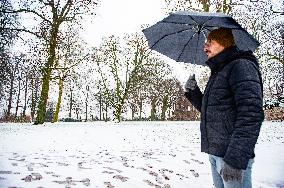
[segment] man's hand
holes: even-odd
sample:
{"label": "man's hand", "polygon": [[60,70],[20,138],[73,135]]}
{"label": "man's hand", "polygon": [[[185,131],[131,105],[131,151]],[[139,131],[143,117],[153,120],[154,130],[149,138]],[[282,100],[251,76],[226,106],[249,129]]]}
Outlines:
{"label": "man's hand", "polygon": [[195,79],[195,75],[191,75],[191,77],[190,75],[185,85],[185,88],[186,92],[190,92],[188,91],[193,90],[197,87],[197,83]]}
{"label": "man's hand", "polygon": [[225,161],[224,164],[220,172],[221,175],[226,182],[229,181],[241,181],[242,179],[242,171],[241,169],[237,169],[232,167],[228,164]]}

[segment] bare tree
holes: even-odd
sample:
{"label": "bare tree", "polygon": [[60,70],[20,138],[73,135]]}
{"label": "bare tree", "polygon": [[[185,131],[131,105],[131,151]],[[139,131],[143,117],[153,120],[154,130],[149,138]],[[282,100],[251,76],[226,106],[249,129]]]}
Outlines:
{"label": "bare tree", "polygon": [[163,97],[162,98],[162,102],[161,119],[162,121],[166,120],[166,113],[168,110],[168,109],[172,108],[173,104],[177,101],[179,90],[179,86],[178,88],[179,83],[177,79],[173,78],[169,78],[171,79],[165,79],[162,83],[163,89],[162,93],[161,93]]}
{"label": "bare tree", "polygon": [[159,115],[158,111],[163,103],[163,98],[167,96],[168,94],[165,87],[165,80],[167,79],[171,79],[171,72],[169,66],[161,59],[159,57],[151,56],[148,61],[151,62],[152,66],[146,67],[143,68],[143,71],[141,71],[142,84],[144,85],[144,90],[146,91],[146,95],[150,105],[151,105],[151,110],[150,119],[153,121],[159,119]]}
{"label": "bare tree", "polygon": [[65,34],[64,41],[62,41],[59,45],[58,53],[58,58],[56,62],[54,67],[56,76],[52,78],[59,81],[58,82],[58,97],[54,114],[53,121],[53,122],[57,122],[58,120],[59,111],[61,106],[61,102],[64,89],[64,83],[68,77],[72,76],[73,73],[74,75],[74,68],[81,64],[83,61],[87,59],[89,55],[85,49],[84,49],[86,45],[83,41],[79,36],[79,31],[69,26]]}
{"label": "bare tree", "polygon": [[[128,94],[129,95],[130,91],[137,87],[139,81],[138,77],[141,72],[143,67],[151,66],[147,59],[149,55],[146,40],[141,36],[136,34],[127,38],[127,47],[123,48],[120,43],[119,38],[112,36],[105,40],[102,45],[100,49],[96,53],[95,61],[96,61],[99,69],[99,73],[101,77],[103,87],[104,87],[107,94],[107,98],[111,101],[112,106],[114,109],[114,113],[116,120],[121,121],[121,117]],[[110,82],[110,78],[114,84],[113,88],[114,92],[112,96],[111,89],[107,89]],[[103,74],[103,65],[107,71],[106,70]],[[110,73],[108,76],[108,72]]]}
{"label": "bare tree", "polygon": [[33,30],[25,27],[19,28],[2,28],[6,30],[11,30],[22,31],[33,34],[42,40],[46,47],[48,55],[47,60],[42,70],[42,86],[39,104],[35,124],[42,124],[44,121],[47,102],[49,90],[49,84],[56,59],[56,48],[58,47],[60,35],[61,28],[64,24],[68,22],[76,24],[80,24],[79,22],[84,14],[89,13],[93,14],[93,9],[97,4],[97,2],[92,0],[80,1],[82,0],[70,0],[64,1],[56,0],[34,0],[30,1],[27,0],[19,2],[19,9],[15,10],[6,10],[5,13],[14,14],[27,13],[34,16],[34,17],[39,23],[37,30]]}
{"label": "bare tree", "polygon": [[[13,101],[13,95],[14,95],[16,91],[15,90],[15,82],[17,81],[17,77],[19,81],[20,79],[20,77],[18,75],[21,64],[21,57],[19,56],[15,56],[13,61],[9,67],[10,68],[9,75],[9,86],[8,105],[6,114],[8,118],[11,116],[11,112]],[[20,85],[19,86],[20,88]]]}
{"label": "bare tree", "polygon": [[243,7],[242,11],[238,10],[234,11],[240,23],[253,34],[256,39],[258,39],[261,45],[255,52],[260,62],[262,75],[264,84],[265,93],[265,98],[273,97],[279,100],[283,93],[284,81],[284,75],[283,71],[284,67],[284,45],[283,38],[284,34],[283,25],[283,21],[281,21],[281,16],[271,8],[273,5],[271,1],[260,1],[253,4],[247,4]]}
{"label": "bare tree", "polygon": [[8,10],[13,8],[11,3],[10,0],[2,0],[0,3],[0,101],[2,101],[5,94],[5,86],[6,88],[9,82],[9,75],[13,74],[10,66],[11,64],[11,55],[10,48],[18,37],[18,31],[4,30],[5,27],[17,26],[19,25],[18,18],[18,14],[10,15],[6,13],[5,14],[6,10]]}

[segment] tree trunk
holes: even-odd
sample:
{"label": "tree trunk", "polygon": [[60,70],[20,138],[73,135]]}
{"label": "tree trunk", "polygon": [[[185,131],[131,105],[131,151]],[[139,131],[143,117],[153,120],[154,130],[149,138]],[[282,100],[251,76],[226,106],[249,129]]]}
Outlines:
{"label": "tree trunk", "polygon": [[101,91],[100,89],[99,100],[99,119],[101,122],[102,118],[102,100]]}
{"label": "tree trunk", "polygon": [[7,116],[10,117],[11,115],[12,103],[13,97],[14,83],[15,77],[15,73],[18,68],[18,63],[20,62],[16,62],[16,64],[10,75],[10,88],[8,102]]}
{"label": "tree trunk", "polygon": [[108,104],[106,102],[105,115],[105,119],[104,117],[105,121],[108,121]]}
{"label": "tree trunk", "polygon": [[49,90],[49,84],[51,76],[52,71],[51,67],[52,68],[55,61],[55,51],[57,44],[57,37],[59,26],[60,25],[55,24],[54,29],[53,27],[51,33],[52,35],[51,40],[49,44],[49,54],[47,62],[44,68],[43,69],[43,78],[41,94],[37,112],[37,115],[35,123],[34,122],[35,125],[44,123],[45,119],[46,109],[47,102]]}
{"label": "tree trunk", "polygon": [[202,8],[204,12],[209,12],[210,2],[210,0],[200,0],[198,1],[202,4]]}
{"label": "tree trunk", "polygon": [[28,77],[26,74],[25,87],[24,102],[24,104],[22,116],[25,117],[26,115],[27,102],[27,98],[28,84]]}
{"label": "tree trunk", "polygon": [[44,123],[45,119],[46,112],[46,108],[48,96],[49,90],[49,85],[51,73],[51,69],[50,69],[45,72],[43,76],[43,80],[41,94],[39,103],[37,112],[37,116],[34,125],[35,123],[35,125]]}
{"label": "tree trunk", "polygon": [[134,120],[135,112],[135,105],[132,104],[131,107],[131,119]]}
{"label": "tree trunk", "polygon": [[139,121],[141,121],[142,117],[142,111],[143,105],[142,100],[139,104]]}
{"label": "tree trunk", "polygon": [[18,82],[18,92],[16,106],[15,117],[19,116],[18,115],[19,105],[20,101],[21,87],[21,79],[19,79]]}
{"label": "tree trunk", "polygon": [[87,91],[86,104],[86,111],[85,118],[85,122],[87,122],[88,118],[88,96],[89,92],[88,94],[89,91]]}
{"label": "tree trunk", "polygon": [[80,109],[76,108],[76,115],[77,121],[79,118],[79,110]]}
{"label": "tree trunk", "polygon": [[32,93],[32,97],[31,101],[32,99],[31,104],[31,115],[32,121],[34,121],[35,109],[35,98],[34,94],[35,96],[34,91],[35,89],[34,78],[31,79]]}
{"label": "tree trunk", "polygon": [[32,81],[31,80],[32,88],[32,99],[31,112],[32,120],[33,122],[35,117],[36,105],[38,100],[38,96],[39,82],[39,78],[34,75]]}
{"label": "tree trunk", "polygon": [[70,92],[71,91],[70,97],[70,101],[69,112],[69,117],[70,119],[72,115],[73,101],[73,91],[71,88]]}
{"label": "tree trunk", "polygon": [[152,99],[151,104],[151,121],[157,120],[156,119],[156,99],[154,99],[156,98]]}
{"label": "tree trunk", "polygon": [[228,14],[231,10],[231,8],[230,1],[226,0],[223,0],[223,13]]}
{"label": "tree trunk", "polygon": [[117,105],[116,112],[115,112],[117,120],[119,121],[117,122],[121,122],[121,119],[122,109],[125,103],[125,100],[129,92],[129,89],[131,81],[129,80],[127,85],[126,86],[125,90],[124,91],[123,97],[122,97]]}
{"label": "tree trunk", "polygon": [[121,114],[122,108],[122,104],[118,104],[117,108],[115,112],[115,116],[119,123],[121,120]]}
{"label": "tree trunk", "polygon": [[53,122],[58,122],[58,117],[61,104],[62,97],[64,84],[63,78],[60,78],[59,81],[59,93],[57,102],[56,107],[56,108],[53,118]]}
{"label": "tree trunk", "polygon": [[10,88],[8,101],[7,116],[8,117],[10,117],[11,113],[12,103],[13,94],[14,86],[14,75],[15,74],[11,75],[10,80]]}
{"label": "tree trunk", "polygon": [[168,106],[168,101],[169,97],[168,96],[170,95],[166,94],[168,95],[164,96],[163,100],[162,109],[161,120],[164,121],[166,117],[166,113]]}

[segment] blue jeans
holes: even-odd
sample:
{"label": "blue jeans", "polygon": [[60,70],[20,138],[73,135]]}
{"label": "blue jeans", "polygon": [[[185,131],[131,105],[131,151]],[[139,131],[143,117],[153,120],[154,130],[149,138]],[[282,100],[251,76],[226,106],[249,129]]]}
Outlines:
{"label": "blue jeans", "polygon": [[242,181],[227,181],[226,183],[220,174],[220,172],[225,162],[224,163],[223,158],[212,155],[209,155],[209,160],[211,164],[211,167],[213,179],[214,184],[216,188],[252,188],[251,178],[252,166],[253,162],[254,164],[254,159],[250,159],[248,164],[247,169],[242,171]]}

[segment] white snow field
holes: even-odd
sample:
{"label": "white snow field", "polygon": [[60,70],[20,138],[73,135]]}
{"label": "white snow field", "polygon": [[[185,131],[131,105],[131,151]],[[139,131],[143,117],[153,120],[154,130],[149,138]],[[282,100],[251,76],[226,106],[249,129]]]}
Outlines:
{"label": "white snow field", "polygon": [[[58,123],[35,126],[31,124],[0,124],[0,187],[54,188],[81,187],[104,188],[190,188],[213,188],[210,167],[207,154],[200,152],[200,143],[199,122],[127,122],[117,123],[93,122],[91,123]],[[284,122],[264,122],[256,149],[256,156],[253,168],[253,188],[284,187]]]}

